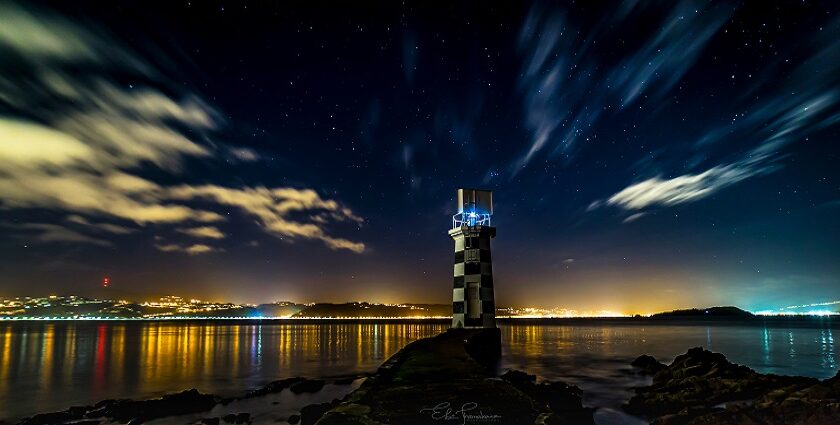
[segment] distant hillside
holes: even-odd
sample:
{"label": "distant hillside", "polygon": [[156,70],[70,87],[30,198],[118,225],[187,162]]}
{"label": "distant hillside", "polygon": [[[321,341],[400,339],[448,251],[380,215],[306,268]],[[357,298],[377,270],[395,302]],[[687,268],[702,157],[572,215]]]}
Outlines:
{"label": "distant hillside", "polygon": [[261,316],[268,317],[289,317],[293,316],[308,307],[303,304],[299,304],[286,301],[288,302],[280,302],[268,304],[261,304],[256,308],[259,312]]}
{"label": "distant hillside", "polygon": [[428,304],[413,304],[397,305],[375,304],[363,302],[347,303],[342,304],[320,303],[309,306],[293,316],[303,318],[374,317],[394,317],[407,318],[416,317],[451,316],[451,305]]}
{"label": "distant hillside", "polygon": [[698,318],[702,317],[717,318],[750,318],[755,316],[752,313],[733,306],[722,306],[720,307],[712,307],[701,309],[694,308],[690,309],[675,310],[668,312],[657,313],[651,316],[655,318],[659,317],[666,318],[670,317],[689,318]]}

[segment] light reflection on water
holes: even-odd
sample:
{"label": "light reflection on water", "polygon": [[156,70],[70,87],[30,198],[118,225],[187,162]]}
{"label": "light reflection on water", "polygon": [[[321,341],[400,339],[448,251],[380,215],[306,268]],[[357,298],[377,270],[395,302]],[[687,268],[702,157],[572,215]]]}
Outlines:
{"label": "light reflection on water", "polygon": [[350,376],[373,371],[385,360],[410,341],[440,333],[447,327],[441,324],[221,324],[195,322],[111,322],[107,323],[73,322],[43,323],[0,323],[0,418],[14,418],[41,412],[65,409],[71,405],[90,404],[109,398],[147,398],[191,388],[222,395],[233,395],[275,380],[295,376],[320,377]]}
{"label": "light reflection on water", "polygon": [[[329,377],[354,375],[375,370],[385,359],[412,340],[437,334],[448,326],[441,324],[328,324],[173,322],[31,323],[0,323],[0,418],[13,418],[40,412],[65,409],[71,405],[88,404],[107,398],[146,398],[194,387],[213,394],[230,395],[290,376]],[[731,361],[744,364],[764,373],[794,374],[828,378],[837,372],[836,348],[831,327],[793,328],[750,326],[692,326],[608,324],[572,325],[502,325],[504,359],[501,367],[521,369],[549,380],[563,380],[583,387],[586,404],[616,408],[629,397],[631,388],[648,382],[634,373],[628,364],[638,355],[648,353],[667,363],[692,346],[703,346],[725,354]]]}

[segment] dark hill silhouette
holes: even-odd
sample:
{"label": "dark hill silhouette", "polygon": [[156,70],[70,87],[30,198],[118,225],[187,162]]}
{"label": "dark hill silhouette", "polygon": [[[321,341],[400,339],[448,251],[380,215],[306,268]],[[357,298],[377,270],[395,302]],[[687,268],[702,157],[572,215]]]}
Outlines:
{"label": "dark hill silhouette", "polygon": [[734,306],[716,306],[718,307],[713,307],[698,309],[698,308],[674,310],[673,311],[658,313],[650,316],[656,318],[697,318],[701,317],[718,318],[750,318],[755,316],[751,313]]}

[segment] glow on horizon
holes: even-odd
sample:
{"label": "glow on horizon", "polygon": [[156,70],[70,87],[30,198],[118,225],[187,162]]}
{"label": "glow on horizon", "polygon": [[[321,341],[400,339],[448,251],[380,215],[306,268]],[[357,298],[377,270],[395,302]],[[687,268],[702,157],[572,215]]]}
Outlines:
{"label": "glow on horizon", "polygon": [[764,316],[840,316],[840,312],[828,310],[810,310],[802,312],[791,312],[768,310],[762,310],[754,313],[755,315]]}

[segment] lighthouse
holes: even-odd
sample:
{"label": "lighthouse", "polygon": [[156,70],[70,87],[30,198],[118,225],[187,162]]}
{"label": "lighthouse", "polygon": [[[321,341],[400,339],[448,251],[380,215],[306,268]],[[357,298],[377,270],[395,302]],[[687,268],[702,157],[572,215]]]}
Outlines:
{"label": "lighthouse", "polygon": [[491,255],[491,239],[495,237],[497,231],[491,224],[491,217],[493,213],[492,192],[487,190],[469,189],[457,189],[458,212],[453,216],[452,229],[448,232],[454,241],[453,323],[452,328],[495,328],[495,309]]}

